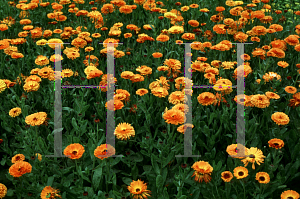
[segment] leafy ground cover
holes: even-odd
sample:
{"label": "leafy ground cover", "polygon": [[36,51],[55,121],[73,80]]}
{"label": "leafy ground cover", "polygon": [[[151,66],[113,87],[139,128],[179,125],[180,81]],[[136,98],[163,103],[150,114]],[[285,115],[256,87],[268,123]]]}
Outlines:
{"label": "leafy ground cover", "polygon": [[[0,10],[0,61],[0,95],[1,99],[0,114],[1,121],[0,132],[0,198],[123,198],[175,198],[179,199],[192,198],[234,198],[268,198],[299,199],[300,164],[299,151],[300,115],[299,111],[300,99],[299,87],[300,65],[300,10],[299,3],[293,1],[265,0],[239,1],[197,1],[185,0],[180,2],[147,0],[80,1],[70,0],[50,1],[16,1],[5,1]],[[61,88],[62,118],[62,152],[67,157],[45,157],[53,154],[55,146],[55,135],[60,129],[54,130],[55,84],[61,80],[62,87],[85,84],[84,88]],[[245,144],[237,143],[237,105],[244,105]],[[107,111],[115,111],[114,146],[106,144],[107,130]],[[176,157],[184,154],[186,129],[192,129],[192,154],[200,157]],[[245,93],[239,95],[235,87],[240,76],[237,72],[244,67]],[[108,75],[108,53],[114,54],[115,79]],[[114,101],[107,101],[108,86],[113,80],[115,85]],[[244,54],[237,58],[237,43],[253,43],[244,45]],[[184,43],[191,43],[191,54],[185,55],[185,47]],[[192,123],[185,123],[186,113],[192,113]],[[54,43],[61,44],[61,53],[56,55]],[[187,67],[192,74],[191,80],[184,76]],[[190,56],[192,62],[189,66],[185,64],[185,56]],[[191,95],[192,107],[186,104],[186,97]],[[112,52],[107,43],[118,43]],[[193,86],[211,85],[211,88],[189,88]],[[62,72],[57,71],[57,62],[61,62]],[[243,59],[244,65],[238,65],[237,59]],[[88,84],[99,87],[87,88]]]}

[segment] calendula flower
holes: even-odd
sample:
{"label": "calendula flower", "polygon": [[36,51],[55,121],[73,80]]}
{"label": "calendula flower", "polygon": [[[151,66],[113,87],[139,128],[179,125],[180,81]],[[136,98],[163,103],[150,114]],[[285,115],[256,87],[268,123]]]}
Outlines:
{"label": "calendula flower", "polygon": [[248,175],[248,171],[245,167],[239,166],[240,167],[236,167],[234,170],[234,175],[237,179],[241,179],[247,177]]}
{"label": "calendula flower", "polygon": [[12,158],[11,162],[14,164],[19,161],[24,161],[25,160],[25,156],[22,154],[17,154]]}
{"label": "calendula flower", "polygon": [[110,110],[119,110],[123,108],[124,106],[123,102],[117,99],[113,100],[108,100],[110,101],[106,102],[105,107],[109,109]]}
{"label": "calendula flower", "polygon": [[213,170],[213,168],[208,162],[202,161],[198,161],[193,164],[191,168],[193,168],[195,171],[191,177],[195,176],[195,181],[202,182],[204,179],[205,183],[206,183],[210,181],[211,179],[211,174]]}
{"label": "calendula flower", "polygon": [[297,88],[296,88],[292,86],[286,86],[285,89],[286,92],[291,94],[295,94],[297,92]]}
{"label": "calendula flower", "polygon": [[18,161],[10,167],[9,170],[10,175],[12,175],[14,177],[20,177],[24,174],[27,173],[31,173],[32,169],[32,167],[30,163],[23,161]]}
{"label": "calendula flower", "polygon": [[32,114],[28,116],[26,116],[25,121],[28,125],[34,126],[38,126],[44,123],[47,117],[47,113],[43,112],[39,112]]}
{"label": "calendula flower", "polygon": [[133,180],[130,184],[130,186],[127,186],[127,188],[130,192],[131,196],[133,196],[133,199],[140,199],[145,198],[145,199],[149,198],[146,196],[150,196],[151,191],[147,190],[147,183],[145,183],[139,179],[136,181]]}
{"label": "calendula flower", "polygon": [[270,178],[268,173],[264,172],[259,172],[257,173],[256,174],[256,180],[260,183],[266,184],[270,182]]}
{"label": "calendula flower", "polygon": [[299,193],[295,192],[297,191],[291,190],[287,190],[283,192],[282,191],[281,198],[282,199],[299,199]]}
{"label": "calendula flower", "polygon": [[130,139],[130,137],[134,137],[135,135],[135,131],[133,127],[132,128],[131,124],[125,123],[120,123],[116,128],[114,133],[118,139],[125,140]]}
{"label": "calendula flower", "polygon": [[40,195],[41,199],[47,199],[52,198],[50,199],[63,198],[57,193],[61,191],[57,191],[59,190],[53,188],[50,186],[45,186]]}
{"label": "calendula flower", "polygon": [[102,160],[105,158],[107,158],[113,155],[115,155],[115,148],[109,144],[101,144],[101,145],[97,147],[94,151],[94,156]]}
{"label": "calendula flower", "polygon": [[177,128],[177,131],[183,134],[184,134],[187,128],[194,128],[194,125],[188,123],[183,125],[182,125]]}
{"label": "calendula flower", "polygon": [[184,113],[180,111],[175,109],[173,109],[166,111],[163,115],[163,117],[166,122],[166,123],[178,125],[179,124],[183,124],[185,122]]}
{"label": "calendula flower", "polygon": [[231,157],[241,159],[245,158],[245,156],[247,152],[247,148],[241,144],[237,143],[239,144],[232,144],[228,146],[227,147],[226,151]]}
{"label": "calendula flower", "polygon": [[225,171],[221,173],[221,177],[224,182],[230,182],[233,177],[233,174],[229,171]]}
{"label": "calendula flower", "polygon": [[169,102],[173,104],[177,104],[183,102],[187,101],[186,100],[184,93],[180,91],[175,91],[171,93],[168,98]]}
{"label": "calendula flower", "polygon": [[4,184],[0,183],[0,197],[1,199],[5,197],[7,193],[7,188]]}
{"label": "calendula flower", "polygon": [[42,161],[42,155],[40,153],[36,153],[35,156],[37,156],[39,161]]}
{"label": "calendula flower", "polygon": [[77,159],[81,158],[83,154],[85,151],[84,147],[81,144],[77,143],[73,143],[75,144],[71,144],[67,146],[64,150],[64,156],[65,154],[68,158],[73,159]]}
{"label": "calendula flower", "polygon": [[289,116],[282,112],[277,112],[273,114],[272,114],[271,118],[276,124],[280,125],[284,125],[288,124],[290,120],[289,117]]}
{"label": "calendula flower", "polygon": [[245,168],[247,166],[250,161],[252,164],[252,169],[255,169],[255,164],[254,166],[255,161],[259,166],[261,162],[262,163],[263,163],[265,156],[264,156],[262,151],[256,147],[252,147],[249,149],[247,149],[246,154],[249,156],[242,160],[241,161],[245,164]]}
{"label": "calendula flower", "polygon": [[141,88],[143,89],[138,89],[136,92],[137,95],[142,96],[148,93],[148,90],[146,89]]}
{"label": "calendula flower", "polygon": [[259,94],[255,95],[254,94],[251,98],[251,103],[257,107],[260,108],[265,108],[269,106],[270,104],[269,98],[267,96]]}
{"label": "calendula flower", "polygon": [[15,108],[14,108],[9,111],[9,115],[12,117],[16,117],[20,115],[22,112],[21,113],[21,108],[17,107]]}
{"label": "calendula flower", "polygon": [[208,92],[204,92],[200,94],[199,95],[197,98],[198,101],[201,105],[206,106],[213,104],[216,100],[216,96],[212,93]]}
{"label": "calendula flower", "polygon": [[29,81],[25,83],[23,87],[26,92],[29,92],[36,91],[40,88],[40,84],[38,82],[34,81]]}

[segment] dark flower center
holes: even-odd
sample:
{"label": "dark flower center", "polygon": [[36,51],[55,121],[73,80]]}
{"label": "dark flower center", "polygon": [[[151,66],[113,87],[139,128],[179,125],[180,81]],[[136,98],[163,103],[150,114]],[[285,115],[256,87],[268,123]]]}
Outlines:
{"label": "dark flower center", "polygon": [[137,190],[136,188],[136,192],[139,192],[140,191],[139,187]]}
{"label": "dark flower center", "polygon": [[227,178],[225,179],[230,178],[230,175],[226,173],[224,176],[224,178]]}
{"label": "dark flower center", "polygon": [[245,173],[241,171],[239,172],[238,173],[239,176],[243,176],[244,174]]}
{"label": "dark flower center", "polygon": [[258,179],[261,181],[265,181],[265,176],[264,178],[263,176]]}
{"label": "dark flower center", "polygon": [[72,154],[77,155],[77,151],[73,151]]}

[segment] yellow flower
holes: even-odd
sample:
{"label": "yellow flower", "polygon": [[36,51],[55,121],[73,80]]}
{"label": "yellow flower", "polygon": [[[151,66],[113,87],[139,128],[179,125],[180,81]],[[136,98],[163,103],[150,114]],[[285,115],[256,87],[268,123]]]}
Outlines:
{"label": "yellow flower", "polygon": [[9,115],[12,117],[14,117],[19,116],[22,112],[21,113],[21,108],[17,107],[15,108],[14,108],[9,111]]}
{"label": "yellow flower", "polygon": [[2,198],[6,196],[7,192],[7,188],[4,184],[0,183],[0,198]]}
{"label": "yellow flower", "polygon": [[0,79],[0,93],[2,93],[7,87],[7,86],[4,81]]}

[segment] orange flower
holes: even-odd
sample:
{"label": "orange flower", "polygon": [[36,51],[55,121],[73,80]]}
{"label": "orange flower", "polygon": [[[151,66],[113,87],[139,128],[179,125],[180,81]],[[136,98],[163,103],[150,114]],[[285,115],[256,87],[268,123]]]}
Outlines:
{"label": "orange flower", "polygon": [[229,171],[225,171],[221,173],[221,177],[224,182],[230,182],[233,177],[233,174]]}
{"label": "orange flower", "polygon": [[59,190],[53,188],[50,186],[45,186],[40,195],[41,199],[56,198],[56,197],[63,198],[57,193],[61,191],[57,191]]}
{"label": "orange flower", "polygon": [[18,161],[10,167],[9,170],[10,175],[12,175],[14,177],[20,177],[24,174],[27,173],[31,173],[32,169],[32,167],[30,163],[23,161]]}
{"label": "orange flower", "polygon": [[272,48],[267,52],[267,56],[270,56],[280,58],[284,58],[285,56],[285,52],[282,50],[278,48]]}
{"label": "orange flower", "polygon": [[165,97],[169,94],[167,89],[163,87],[158,87],[160,86],[156,87],[152,89],[151,88],[151,93],[156,96],[162,98],[160,97]]}
{"label": "orange flower", "polygon": [[190,25],[193,27],[198,27],[199,26],[199,22],[196,20],[189,20],[188,23]]}
{"label": "orange flower", "polygon": [[94,156],[102,160],[109,157],[113,155],[115,155],[115,148],[109,144],[101,144],[101,145],[97,147],[94,151]]}
{"label": "orange flower", "polygon": [[268,141],[269,147],[271,147],[277,149],[282,149],[280,148],[284,147],[284,143],[283,140],[275,138],[273,139],[272,139]]}
{"label": "orange flower", "polygon": [[188,123],[183,125],[182,125],[177,128],[177,131],[183,134],[184,134],[187,128],[194,128],[194,125]]}
{"label": "orange flower", "polygon": [[121,6],[119,9],[120,13],[122,13],[129,14],[133,12],[132,7],[129,5],[123,5],[125,6]]}
{"label": "orange flower", "polygon": [[179,91],[175,91],[170,94],[168,99],[170,103],[175,104],[177,104],[185,101],[185,99],[186,99],[184,94],[182,93],[184,92]]}
{"label": "orange flower", "polygon": [[[130,193],[133,198],[134,199],[140,199],[145,198],[145,199],[149,198],[146,196],[151,196],[148,194],[152,192],[148,190],[147,189],[147,183],[145,183],[139,179],[136,181],[133,180],[130,184],[130,186],[127,186],[127,190],[128,189]],[[138,0],[134,0],[136,1]]]}
{"label": "orange flower", "polygon": [[178,125],[179,124],[183,124],[185,121],[184,117],[184,113],[180,111],[175,109],[173,109],[166,111],[163,115],[163,117],[166,122],[166,123]]}
{"label": "orange flower", "polygon": [[105,107],[112,111],[113,109],[114,111],[122,109],[124,106],[123,102],[119,100],[115,99],[117,100],[108,100],[110,101],[106,102]]}
{"label": "orange flower", "polygon": [[275,93],[271,92],[266,92],[265,95],[270,99],[280,99],[280,96]]}
{"label": "orange flower", "polygon": [[286,86],[285,89],[286,92],[291,94],[295,94],[297,92],[297,88],[296,88],[292,86]]}
{"label": "orange flower", "polygon": [[137,95],[142,96],[148,93],[148,90],[146,89],[138,89],[136,92]]}
{"label": "orange flower", "polygon": [[245,167],[239,166],[240,167],[236,167],[234,170],[234,175],[237,179],[241,179],[247,177],[248,175],[248,171]]}
{"label": "orange flower", "polygon": [[193,168],[195,171],[191,177],[195,176],[195,181],[202,182],[204,179],[205,183],[208,183],[211,179],[211,174],[213,170],[213,168],[208,162],[202,161],[198,161],[193,164],[191,168]]}
{"label": "orange flower", "polygon": [[204,92],[200,94],[199,95],[197,98],[198,102],[204,106],[207,106],[213,104],[216,100],[216,96],[212,93],[208,92]]}
{"label": "orange flower", "polygon": [[270,104],[269,98],[267,96],[259,94],[255,95],[254,94],[251,98],[251,102],[254,106],[255,104],[255,107],[260,108],[265,108],[269,106]]}
{"label": "orange flower", "polygon": [[241,144],[232,144],[228,146],[227,147],[226,151],[231,157],[241,159],[245,158],[246,152],[247,152],[247,148]]}
{"label": "orange flower", "polygon": [[165,42],[169,40],[169,36],[160,34],[161,35],[157,36],[156,40],[161,42]]}
{"label": "orange flower", "polygon": [[0,31],[3,31],[8,30],[8,26],[5,24],[0,24]]}
{"label": "orange flower", "polygon": [[24,161],[25,160],[25,156],[22,154],[17,154],[12,158],[11,162],[14,164],[19,161]]}
{"label": "orange flower", "polygon": [[278,125],[284,125],[288,124],[290,120],[289,117],[289,116],[282,112],[277,112],[273,114],[272,113],[271,119]]}
{"label": "orange flower", "polygon": [[77,143],[73,143],[75,144],[71,144],[67,146],[64,150],[64,155],[70,158],[71,159],[77,159],[81,158],[83,154],[85,151],[84,147],[81,144]]}
{"label": "orange flower", "polygon": [[290,45],[295,46],[298,44],[299,44],[299,39],[298,41],[299,37],[298,35],[289,35],[288,37],[283,40]]}
{"label": "orange flower", "polygon": [[120,123],[116,128],[114,134],[116,135],[117,139],[126,140],[130,139],[130,137],[134,137],[135,135],[135,131],[133,127],[132,128],[131,124],[125,123]]}
{"label": "orange flower", "polygon": [[38,126],[44,123],[47,117],[47,113],[43,112],[39,112],[26,116],[25,120],[26,124],[33,126]]}
{"label": "orange flower", "polygon": [[11,55],[12,58],[15,59],[22,58],[25,56],[21,53],[19,53],[13,52]]}
{"label": "orange flower", "polygon": [[300,104],[300,93],[297,93],[293,95],[293,99],[290,99],[290,101],[288,105],[289,106],[294,108],[299,106]]}
{"label": "orange flower", "polygon": [[163,54],[158,52],[156,52],[151,55],[155,58],[159,58],[163,56]]}
{"label": "orange flower", "polygon": [[217,8],[216,6],[216,11],[219,12],[221,12],[225,10],[226,9],[222,6],[218,6]]}
{"label": "orange flower", "polygon": [[0,40],[0,50],[8,48],[10,44],[7,40]]}

